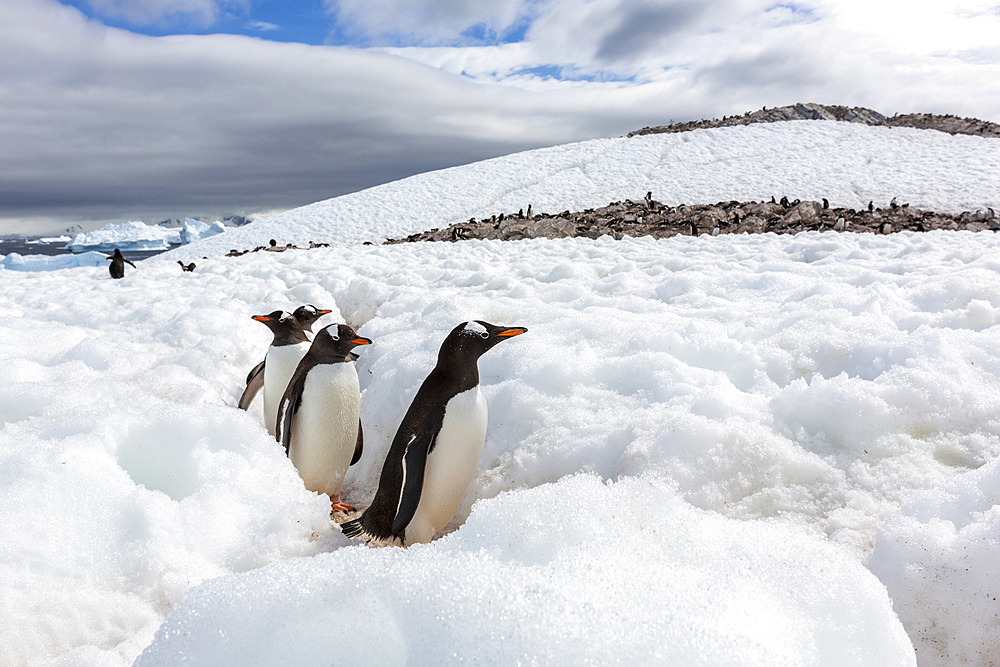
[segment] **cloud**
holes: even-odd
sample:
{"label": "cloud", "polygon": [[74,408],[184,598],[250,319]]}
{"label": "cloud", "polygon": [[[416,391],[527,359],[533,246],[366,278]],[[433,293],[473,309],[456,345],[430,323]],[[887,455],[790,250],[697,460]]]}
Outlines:
{"label": "cloud", "polygon": [[[288,208],[417,173],[525,149],[600,136],[616,136],[647,125],[732,114],[800,101],[867,106],[886,113],[921,111],[975,116],[1000,121],[1000,82],[996,38],[1000,25],[994,2],[905,3],[894,0],[816,0],[776,3],[769,0],[720,0],[661,2],[646,0],[499,0],[480,12],[474,2],[402,2],[341,0],[335,7],[350,29],[362,31],[365,39],[410,45],[363,49],[270,42],[260,38],[225,35],[149,37],[110,28],[52,0],[2,0],[0,10],[0,234],[65,224],[249,212]],[[238,11],[238,4],[188,0],[173,7],[214,7],[214,11]],[[415,43],[402,39],[408,26],[416,26]],[[162,3],[139,3],[151,17]]]}
{"label": "cloud", "polygon": [[270,22],[255,20],[247,21],[247,25],[250,30],[257,32],[269,32],[279,30],[280,26]]}
{"label": "cloud", "polygon": [[600,61],[614,62],[633,57],[638,54],[644,54],[666,42],[675,38],[709,10],[709,4],[695,0],[690,2],[679,2],[667,4],[648,3],[636,4],[621,7],[621,15],[615,28],[603,35],[600,39],[595,57]]}
{"label": "cloud", "polygon": [[476,43],[502,41],[502,35],[534,15],[536,6],[544,3],[521,0],[493,0],[484,3],[479,0],[413,0],[402,2],[395,0],[324,0],[325,6],[349,32],[365,35],[369,44],[386,46],[417,45],[464,45]]}
{"label": "cloud", "polygon": [[637,115],[617,112],[598,118],[580,118],[573,96],[542,97],[523,90],[486,86],[399,57],[353,49],[280,43],[229,35],[148,37],[106,27],[65,6],[37,0],[8,0],[0,11],[0,84],[7,93],[0,97],[0,210],[7,221],[0,232],[26,231],[32,220],[126,218],[146,219],[284,208],[300,205],[423,171],[588,136],[625,133],[637,122]]}
{"label": "cloud", "polygon": [[204,28],[215,24],[221,15],[229,11],[246,12],[251,0],[85,0],[86,4],[98,15],[108,19],[121,20],[135,26],[147,26],[181,22]]}

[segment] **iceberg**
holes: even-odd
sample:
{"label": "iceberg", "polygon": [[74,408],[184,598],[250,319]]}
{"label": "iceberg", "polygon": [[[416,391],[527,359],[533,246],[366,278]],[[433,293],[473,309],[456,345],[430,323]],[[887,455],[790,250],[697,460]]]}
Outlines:
{"label": "iceberg", "polygon": [[225,232],[226,228],[219,220],[209,224],[190,218],[186,218],[183,226],[180,231],[180,244],[185,245],[195,241]]}
{"label": "iceberg", "polygon": [[75,235],[65,248],[75,252],[87,250],[108,251],[118,248],[124,251],[149,251],[164,250],[181,243],[180,233],[177,229],[172,230],[149,225],[141,221],[131,221],[121,224],[110,223],[99,229]]}
{"label": "iceberg", "polygon": [[89,251],[75,254],[51,255],[36,254],[22,255],[18,253],[11,253],[5,256],[0,256],[0,267],[8,270],[23,271],[49,271],[70,268],[99,266],[106,265],[107,256],[101,252]]}

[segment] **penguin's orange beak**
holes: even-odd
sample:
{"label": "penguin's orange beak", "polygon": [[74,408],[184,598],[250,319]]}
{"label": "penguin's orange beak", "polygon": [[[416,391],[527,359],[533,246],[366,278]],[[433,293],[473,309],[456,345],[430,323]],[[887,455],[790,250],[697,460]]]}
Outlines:
{"label": "penguin's orange beak", "polygon": [[511,327],[506,329],[505,329],[497,334],[498,337],[510,337],[519,335],[528,332],[527,328],[521,327]]}
{"label": "penguin's orange beak", "polygon": [[332,312],[331,310],[318,309],[317,312],[319,315],[323,315],[328,314]]}
{"label": "penguin's orange beak", "polygon": [[365,338],[358,337],[360,338],[351,339],[351,341],[357,345],[368,345],[372,344],[372,340]]}
{"label": "penguin's orange beak", "polygon": [[271,321],[271,318],[265,315],[254,315],[256,316],[252,316],[252,319],[256,321],[263,322],[267,322]]}

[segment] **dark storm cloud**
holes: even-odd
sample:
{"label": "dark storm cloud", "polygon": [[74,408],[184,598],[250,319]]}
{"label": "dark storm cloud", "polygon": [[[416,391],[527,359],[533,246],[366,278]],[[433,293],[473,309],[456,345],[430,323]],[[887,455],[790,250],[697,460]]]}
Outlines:
{"label": "dark storm cloud", "polygon": [[616,27],[604,35],[600,40],[596,54],[598,60],[611,63],[640,56],[656,48],[665,41],[681,33],[708,11],[711,6],[708,2],[677,2],[669,4],[653,3],[621,5],[622,18]]}
{"label": "dark storm cloud", "polygon": [[0,219],[7,221],[0,234],[37,217],[96,218],[117,210],[129,217],[170,217],[282,208],[311,202],[416,173],[575,138],[582,131],[567,104],[553,106],[523,91],[499,91],[396,57],[350,49],[275,43],[243,37],[217,36],[150,38],[108,28],[87,20],[76,11],[50,2],[10,0],[0,10],[0,61],[14,66],[0,65],[0,146]]}

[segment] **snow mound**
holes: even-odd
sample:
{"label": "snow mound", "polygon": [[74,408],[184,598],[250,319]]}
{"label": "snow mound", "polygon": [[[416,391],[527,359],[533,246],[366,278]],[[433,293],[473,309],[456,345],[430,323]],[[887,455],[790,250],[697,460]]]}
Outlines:
{"label": "snow mound", "polygon": [[977,470],[967,473],[907,501],[902,510],[879,528],[875,548],[868,559],[868,566],[886,585],[895,602],[895,607],[916,643],[931,650],[920,652],[921,666],[986,665],[995,663],[1000,639],[1000,562],[997,558],[1000,548],[1000,460],[994,460]]}
{"label": "snow mound", "polygon": [[191,591],[158,631],[156,639],[136,662],[137,667],[176,665],[193,656],[207,665],[261,664],[474,664],[915,665],[912,647],[880,582],[869,572],[828,543],[775,523],[743,523],[693,509],[661,482],[634,479],[608,485],[588,474],[477,504],[463,529],[428,548],[414,547],[407,551],[354,547],[308,559],[291,560],[248,573],[215,579]]}

